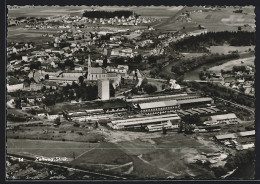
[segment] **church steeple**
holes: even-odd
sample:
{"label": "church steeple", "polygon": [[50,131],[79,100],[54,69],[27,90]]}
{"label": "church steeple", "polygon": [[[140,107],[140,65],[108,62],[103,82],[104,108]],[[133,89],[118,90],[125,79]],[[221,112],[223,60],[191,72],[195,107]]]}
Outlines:
{"label": "church steeple", "polygon": [[91,66],[90,53],[88,56],[88,68],[92,67]]}

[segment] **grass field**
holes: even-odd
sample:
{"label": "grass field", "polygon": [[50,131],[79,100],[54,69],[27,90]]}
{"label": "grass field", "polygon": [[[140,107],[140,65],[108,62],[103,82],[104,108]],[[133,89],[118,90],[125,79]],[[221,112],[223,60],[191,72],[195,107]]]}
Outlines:
{"label": "grass field", "polygon": [[[166,22],[158,26],[157,28],[161,30],[179,30],[185,27],[185,31],[194,30],[194,29],[198,29],[198,25],[202,25],[203,26],[209,31],[214,31],[212,32],[221,31],[237,31],[238,27],[239,26],[243,26],[246,24],[250,25],[246,27],[242,27],[242,30],[247,31],[255,31],[254,27],[255,25],[255,17],[253,9],[253,6],[247,7],[243,7],[243,11],[246,12],[242,14],[234,13],[232,12],[236,9],[232,7],[223,8],[219,8],[215,10],[207,10],[202,7],[192,6],[194,7],[186,7],[182,10],[183,12],[187,10],[193,12],[190,16],[191,21],[190,22],[184,21],[176,21],[176,20],[178,16],[173,15],[173,16],[169,18]],[[192,11],[202,10],[202,12],[194,12]],[[177,14],[179,15],[181,11]]]}
{"label": "grass field", "polygon": [[10,153],[22,155],[34,157],[36,156],[53,157],[62,157],[73,158],[73,151],[75,155],[75,157],[76,157],[85,152],[98,145],[98,143],[89,143],[79,142],[57,141],[41,140],[37,140],[15,139],[7,139],[7,153]]}
{"label": "grass field", "polygon": [[[232,7],[229,7],[225,8],[221,8],[214,11],[204,12],[196,12],[191,15],[191,19],[198,24],[200,24],[204,26],[209,30],[207,31],[237,31],[237,27],[239,26],[243,26],[244,24],[248,24],[252,26],[255,25],[255,15],[251,13],[253,13],[253,7],[245,7],[244,6],[243,11],[248,12],[248,14],[244,14],[232,13],[235,9]],[[251,27],[246,27],[248,28],[242,28],[243,30],[254,31]]]}
{"label": "grass field", "polygon": [[240,59],[232,60],[220,65],[216,66],[213,67],[209,69],[209,71],[218,72],[220,72],[222,69],[227,71],[228,70],[232,70],[233,66],[248,66],[246,65],[254,66],[255,57],[251,57],[247,58],[244,58]]}
{"label": "grass field", "polygon": [[57,128],[52,126],[48,127],[35,126],[27,127],[20,127],[20,129],[16,131],[8,130],[6,133],[8,138],[18,138],[23,140],[26,139],[35,139],[33,140],[41,139],[39,140],[60,141],[65,140],[65,141],[86,142],[95,143],[99,141],[104,140],[103,139],[102,135],[96,132],[96,130],[92,130],[90,131],[85,124],[85,127],[74,127],[72,122],[66,123],[62,121],[62,125],[61,125]]}
{"label": "grass field", "polygon": [[210,46],[210,52],[212,53],[227,54],[230,52],[238,50],[237,51],[240,53],[247,52],[250,50],[248,49],[254,50],[255,48],[255,46]]}

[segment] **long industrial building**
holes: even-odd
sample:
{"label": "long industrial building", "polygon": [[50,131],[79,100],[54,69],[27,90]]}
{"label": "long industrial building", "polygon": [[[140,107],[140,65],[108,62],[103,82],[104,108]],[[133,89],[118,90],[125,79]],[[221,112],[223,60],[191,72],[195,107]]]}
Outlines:
{"label": "long industrial building", "polygon": [[180,106],[180,108],[188,108],[192,106],[196,106],[196,107],[200,106],[204,106],[204,105],[208,104],[212,105],[214,102],[212,98],[208,97],[202,97],[200,98],[193,98],[189,99],[177,100],[177,101]]}
{"label": "long industrial building", "polygon": [[136,107],[140,113],[149,115],[150,114],[163,114],[175,112],[181,108],[188,109],[186,108],[195,107],[199,107],[203,106],[203,107],[208,104],[212,105],[213,104],[213,100],[212,98],[204,97],[195,97],[197,98],[178,99],[174,100],[162,101],[153,102],[145,103],[140,103],[136,105]]}
{"label": "long industrial building", "polygon": [[178,125],[181,119],[177,114],[170,114],[166,115],[154,116],[138,118],[126,119],[111,121],[112,122],[107,124],[112,128],[117,130],[124,129],[136,129],[144,127],[144,128],[148,126],[147,125],[155,124],[159,124],[167,122],[171,122],[174,125]]}
{"label": "long industrial building", "polygon": [[175,112],[179,109],[179,105],[176,100],[171,100],[169,101],[161,101],[157,102],[143,103],[138,104],[139,109],[142,114],[162,114],[171,112]]}

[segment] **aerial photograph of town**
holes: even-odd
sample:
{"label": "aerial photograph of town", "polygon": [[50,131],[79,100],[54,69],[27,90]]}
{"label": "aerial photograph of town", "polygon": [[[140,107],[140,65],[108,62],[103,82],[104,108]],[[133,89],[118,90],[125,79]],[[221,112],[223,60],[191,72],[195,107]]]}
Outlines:
{"label": "aerial photograph of town", "polygon": [[6,110],[6,180],[112,180],[165,179],[169,180],[216,179],[255,179],[255,31],[256,33],[254,6],[31,6],[7,6],[7,13]]}

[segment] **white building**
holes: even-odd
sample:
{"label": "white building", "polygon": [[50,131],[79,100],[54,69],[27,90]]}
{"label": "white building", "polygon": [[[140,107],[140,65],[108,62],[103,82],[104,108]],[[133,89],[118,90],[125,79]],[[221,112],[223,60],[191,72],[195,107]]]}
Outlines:
{"label": "white building", "polygon": [[7,91],[9,92],[13,92],[18,90],[22,90],[24,88],[24,84],[23,83],[19,84],[11,85],[7,84]]}
{"label": "white building", "polygon": [[98,97],[102,100],[109,100],[110,96],[109,93],[110,93],[109,88],[109,80],[98,80]]}

